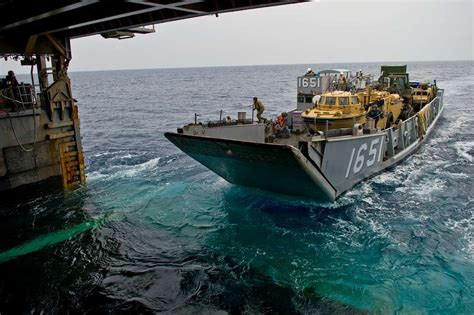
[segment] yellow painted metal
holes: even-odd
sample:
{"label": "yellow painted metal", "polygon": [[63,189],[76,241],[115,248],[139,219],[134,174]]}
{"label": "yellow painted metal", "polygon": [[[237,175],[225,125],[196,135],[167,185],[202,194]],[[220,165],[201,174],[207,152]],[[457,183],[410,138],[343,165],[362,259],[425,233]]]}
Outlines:
{"label": "yellow painted metal", "polygon": [[64,138],[69,136],[73,136],[75,135],[74,131],[65,131],[63,132],[56,132],[48,133],[47,137],[51,140],[56,139]]}
{"label": "yellow painted metal", "polygon": [[[384,112],[384,116],[379,119],[376,127],[380,129],[384,129],[396,120],[400,114],[403,106],[403,101],[401,97],[397,94],[393,94],[387,91],[383,91],[371,90],[370,93],[370,103],[375,102],[379,100],[384,100],[383,105],[378,108]],[[392,120],[388,123],[387,119],[391,119]],[[366,95],[366,92],[361,93]]]}
{"label": "yellow painted metal", "polygon": [[422,85],[421,87],[414,88],[412,91],[413,104],[420,104],[420,109],[424,104],[428,104],[434,97],[434,93],[433,88],[426,85]]}
{"label": "yellow painted metal", "polygon": [[48,128],[47,135],[48,139],[55,140],[58,146],[59,156],[63,180],[63,186],[67,189],[77,187],[77,185],[85,183],[85,167],[80,132],[80,121],[78,115],[78,109],[72,96],[69,79],[67,77],[56,81],[48,88],[47,93],[49,104],[49,114],[50,120],[45,127]]}
{"label": "yellow painted metal", "polygon": [[403,104],[402,100],[398,94],[392,94],[386,91],[380,91],[367,88],[364,92],[355,93],[340,91],[334,91],[321,94],[320,103],[312,108],[305,111],[301,116],[307,120],[314,119],[315,123],[308,125],[312,130],[325,131],[326,125],[320,121],[328,121],[327,129],[351,128],[356,124],[365,124],[367,112],[366,106],[379,100],[384,100],[383,105],[379,106],[379,110],[383,110],[384,114],[378,121],[376,127],[382,129],[394,122],[399,116]]}
{"label": "yellow painted metal", "polygon": [[59,122],[51,123],[46,124],[46,127],[50,129],[60,128],[62,127],[69,126],[73,125],[73,121],[72,120],[70,121]]}
{"label": "yellow painted metal", "polygon": [[309,127],[314,130],[325,130],[326,125],[320,122],[322,121],[328,121],[327,129],[351,128],[355,124],[361,124],[365,123],[365,118],[366,112],[364,106],[360,101],[358,95],[350,92],[340,91],[331,91],[333,92],[323,93],[319,103],[311,109],[306,110],[302,115],[305,120],[314,119],[315,123],[313,124],[309,124]]}
{"label": "yellow painted metal", "polygon": [[[385,114],[379,119],[376,127],[381,129],[385,129],[390,123],[394,123],[400,114],[403,106],[403,99],[397,94],[393,94],[387,91],[380,91],[369,88],[362,92],[358,93],[360,99],[363,100],[364,107],[366,107],[370,104],[380,100],[384,100],[383,105],[379,106],[379,110],[382,110]],[[388,123],[387,119],[391,119],[392,120]]]}

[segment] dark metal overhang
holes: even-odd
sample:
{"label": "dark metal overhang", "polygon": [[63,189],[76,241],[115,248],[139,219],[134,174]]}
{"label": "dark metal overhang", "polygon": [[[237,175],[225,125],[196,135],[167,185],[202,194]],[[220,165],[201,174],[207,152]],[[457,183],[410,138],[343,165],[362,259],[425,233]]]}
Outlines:
{"label": "dark metal overhang", "polygon": [[13,0],[0,0],[0,54],[15,53],[22,54],[45,53],[60,49],[68,50],[68,39],[100,34],[114,38],[119,38],[120,34],[133,34],[141,31],[137,28],[142,26],[162,23],[207,15],[272,6],[303,2],[308,0],[285,0],[281,1],[265,0],[186,0],[182,1],[170,0],[85,0],[81,1],[73,0],[49,0],[43,1]]}

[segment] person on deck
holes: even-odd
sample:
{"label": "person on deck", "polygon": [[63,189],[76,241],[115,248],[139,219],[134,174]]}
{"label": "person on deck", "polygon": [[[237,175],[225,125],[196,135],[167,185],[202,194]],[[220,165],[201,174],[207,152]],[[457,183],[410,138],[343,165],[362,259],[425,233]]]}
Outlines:
{"label": "person on deck", "polygon": [[259,123],[261,122],[265,122],[266,120],[262,115],[265,109],[263,103],[260,101],[259,101],[257,97],[254,97],[253,100],[253,109],[257,111],[257,118]]}
{"label": "person on deck", "polygon": [[284,127],[282,126],[287,125],[287,117],[289,115],[285,112],[281,113],[277,118],[277,123],[280,127]]}
{"label": "person on deck", "polygon": [[338,83],[337,88],[340,91],[346,91],[347,85],[346,79],[341,72]]}
{"label": "person on deck", "polygon": [[367,116],[375,120],[375,128],[377,128],[377,124],[379,120],[379,119],[383,117],[383,111],[379,110],[377,105],[375,104],[373,104],[371,110],[368,112]]}
{"label": "person on deck", "polygon": [[5,84],[6,90],[2,93],[7,97],[7,101],[10,105],[13,111],[17,111],[18,110],[17,105],[14,100],[16,100],[18,95],[18,91],[15,89],[19,84],[13,71],[9,70],[7,75],[5,79]]}
{"label": "person on deck", "polygon": [[226,116],[226,118],[224,120],[224,124],[231,124],[232,122],[232,120],[230,116]]}
{"label": "person on deck", "polygon": [[17,87],[19,84],[13,71],[9,70],[11,71],[8,71],[8,75],[6,77],[6,83],[7,87]]}
{"label": "person on deck", "polygon": [[314,71],[310,68],[308,68],[306,74],[305,72],[305,76],[315,76],[315,75]]}
{"label": "person on deck", "polygon": [[287,120],[288,115],[285,111],[277,117],[277,121],[275,126],[276,136],[278,138],[289,138],[290,136],[290,131],[288,127]]}
{"label": "person on deck", "polygon": [[409,105],[404,103],[403,108],[399,115],[398,119],[399,119],[403,121],[407,120],[409,118],[410,110]]}

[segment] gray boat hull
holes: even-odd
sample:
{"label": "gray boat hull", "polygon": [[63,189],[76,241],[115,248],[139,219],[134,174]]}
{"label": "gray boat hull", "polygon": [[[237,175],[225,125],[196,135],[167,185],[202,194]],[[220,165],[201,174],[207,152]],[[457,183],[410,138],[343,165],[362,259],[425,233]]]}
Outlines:
{"label": "gray boat hull", "polygon": [[209,138],[200,136],[195,136],[172,133],[165,133],[166,137],[184,152],[231,183],[260,188],[281,193],[295,195],[301,195],[324,200],[333,200],[335,196],[335,190],[316,167],[296,149],[291,146],[260,143],[254,143],[234,140]]}

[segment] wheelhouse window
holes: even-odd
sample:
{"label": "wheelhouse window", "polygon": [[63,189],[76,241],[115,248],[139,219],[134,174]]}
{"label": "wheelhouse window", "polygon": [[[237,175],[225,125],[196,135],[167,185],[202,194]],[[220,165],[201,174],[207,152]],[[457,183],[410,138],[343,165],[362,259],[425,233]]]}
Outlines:
{"label": "wheelhouse window", "polygon": [[420,92],[416,92],[416,96],[417,95],[425,96],[429,94],[428,93],[423,91],[418,91]]}
{"label": "wheelhouse window", "polygon": [[323,96],[320,98],[319,104],[325,104],[326,98],[327,97]]}
{"label": "wheelhouse window", "polygon": [[390,83],[392,84],[394,84],[398,87],[396,88],[403,88],[405,85],[405,81],[403,77],[397,77],[399,78],[394,78],[392,82]]}
{"label": "wheelhouse window", "polygon": [[352,96],[351,98],[353,99],[351,100],[352,104],[359,104],[359,101],[357,96]]}
{"label": "wheelhouse window", "polygon": [[344,106],[349,105],[349,97],[339,97],[339,105]]}
{"label": "wheelhouse window", "polygon": [[326,105],[330,105],[331,106],[336,104],[336,97],[326,97],[324,104]]}

